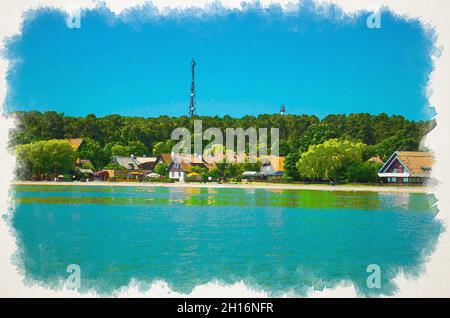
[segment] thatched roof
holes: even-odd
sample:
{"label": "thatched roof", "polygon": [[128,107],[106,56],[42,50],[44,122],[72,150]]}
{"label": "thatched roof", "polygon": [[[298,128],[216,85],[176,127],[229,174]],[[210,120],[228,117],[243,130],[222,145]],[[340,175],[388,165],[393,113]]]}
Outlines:
{"label": "thatched roof", "polygon": [[67,139],[67,142],[72,146],[75,151],[77,151],[83,142],[84,140],[81,138],[73,138],[71,139]]}
{"label": "thatched roof", "polygon": [[284,170],[284,165],[285,157],[271,156],[261,156],[259,159],[263,165],[269,165],[269,164],[273,167],[275,171],[279,171],[283,172]]}
{"label": "thatched roof", "polygon": [[160,154],[160,157],[163,162],[163,163],[168,164],[170,164],[172,162],[172,158],[170,153],[166,153],[164,154]]}
{"label": "thatched roof", "polygon": [[370,158],[367,161],[375,163],[379,163],[383,164],[383,160],[378,156],[374,156]]}
{"label": "thatched roof", "polygon": [[137,157],[135,158],[140,164],[149,163],[156,163],[158,158],[156,157]]}
{"label": "thatched roof", "polygon": [[429,173],[434,163],[434,158],[430,152],[423,152],[401,151],[397,151],[396,153],[401,162],[403,163],[410,172],[412,176],[417,175],[425,175]]}

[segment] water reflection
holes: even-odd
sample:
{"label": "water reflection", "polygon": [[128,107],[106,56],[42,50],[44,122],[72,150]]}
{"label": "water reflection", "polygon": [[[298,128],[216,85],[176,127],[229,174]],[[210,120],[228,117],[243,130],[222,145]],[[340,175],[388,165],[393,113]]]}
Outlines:
{"label": "water reflection", "polygon": [[[86,186],[62,186],[52,190],[50,186],[37,187],[23,186],[15,186],[14,195],[17,203],[81,204],[146,205],[167,205],[206,206],[210,205],[244,207],[249,206],[257,206],[261,207],[268,206],[290,208],[356,208],[366,210],[381,210],[392,209],[396,210],[435,211],[434,205],[436,201],[435,196],[418,193],[361,192],[304,190],[258,189],[203,188],[187,187],[155,188],[133,187],[89,187],[92,191],[86,191]],[[41,192],[35,190],[40,188],[44,190]]]}
{"label": "water reflection", "polygon": [[[15,187],[15,197],[17,204],[12,223],[19,236],[21,268],[28,278],[48,283],[66,277],[65,267],[73,263],[81,265],[86,289],[92,288],[105,293],[127,285],[132,277],[148,283],[161,278],[177,291],[189,292],[197,285],[216,280],[226,283],[234,283],[241,280],[251,286],[264,289],[272,295],[290,291],[302,294],[313,285],[318,288],[331,287],[343,280],[354,282],[359,291],[368,295],[375,293],[391,293],[396,290],[392,280],[397,272],[404,271],[411,275],[418,275],[425,258],[434,246],[443,226],[435,220],[434,196],[414,193],[406,195],[394,193],[281,190],[271,191],[258,189],[154,188],[152,192],[145,188],[122,187],[108,188],[65,187],[40,192],[28,187]],[[366,268],[368,264],[378,264],[385,270],[381,290],[367,290],[365,283],[367,277]]]}

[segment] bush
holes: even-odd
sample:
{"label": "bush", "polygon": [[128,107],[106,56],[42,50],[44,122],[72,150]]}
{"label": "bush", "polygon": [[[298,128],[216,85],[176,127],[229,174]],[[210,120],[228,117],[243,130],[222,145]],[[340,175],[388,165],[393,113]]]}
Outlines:
{"label": "bush", "polygon": [[381,168],[381,164],[377,164],[372,162],[355,162],[348,166],[345,173],[347,181],[352,182],[361,182],[365,183],[372,182],[377,182],[379,179],[377,172]]}
{"label": "bush", "polygon": [[73,181],[73,177],[72,179],[73,175],[71,174],[64,174],[63,181]]}
{"label": "bush", "polygon": [[209,177],[210,177],[208,173],[202,173],[201,176],[201,181],[203,182],[207,182],[209,181]]}
{"label": "bush", "polygon": [[159,163],[155,166],[154,171],[154,172],[162,176],[163,176],[167,177],[169,173],[169,166],[167,164],[163,163]]}
{"label": "bush", "polygon": [[146,182],[155,183],[173,183],[176,181],[173,179],[171,179],[167,177],[163,176],[159,177],[161,178],[149,178],[145,179]]}
{"label": "bush", "polygon": [[103,166],[103,170],[122,170],[126,169],[122,166],[115,162],[112,162],[108,164],[104,167]]}
{"label": "bush", "polygon": [[163,177],[161,180],[161,182],[168,183],[174,183],[175,181],[176,180],[167,177]]}
{"label": "bush", "polygon": [[294,182],[294,178],[290,176],[286,175],[283,175],[281,179],[281,181],[288,183],[292,182],[293,180]]}
{"label": "bush", "polygon": [[230,178],[232,179],[229,181],[234,182],[238,182],[238,183],[242,181],[242,177],[241,176],[237,176],[237,177]]}

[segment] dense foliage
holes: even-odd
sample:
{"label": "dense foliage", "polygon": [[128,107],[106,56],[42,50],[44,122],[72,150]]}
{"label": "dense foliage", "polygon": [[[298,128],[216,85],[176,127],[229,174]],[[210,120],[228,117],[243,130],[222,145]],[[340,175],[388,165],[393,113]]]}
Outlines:
{"label": "dense foliage", "polygon": [[[401,116],[389,116],[385,114],[371,115],[366,113],[329,115],[322,119],[311,115],[274,115],[245,116],[241,118],[199,116],[194,118],[161,116],[156,118],[128,117],[117,115],[98,117],[92,114],[82,117],[72,117],[56,112],[32,112],[13,112],[17,127],[10,131],[10,145],[14,146],[34,143],[38,141],[82,137],[85,141],[79,149],[81,159],[90,159],[96,169],[101,169],[109,163],[112,155],[157,155],[170,152],[174,142],[169,139],[174,128],[185,127],[193,132],[193,119],[202,119],[203,130],[215,126],[224,132],[226,128],[280,128],[280,155],[287,156],[285,164],[286,168],[285,181],[298,180],[302,178],[332,178],[338,174],[342,178],[355,181],[368,178],[356,178],[355,174],[362,176],[373,176],[373,167],[359,166],[352,160],[352,169],[344,173],[335,167],[326,167],[337,164],[334,156],[322,167],[315,167],[313,157],[330,155],[341,146],[331,147],[327,142],[335,139],[334,143],[346,142],[360,145],[361,160],[356,161],[364,162],[371,156],[378,155],[384,160],[396,150],[418,150],[422,137],[433,127],[434,123],[421,121],[410,121]],[[225,178],[242,171],[243,167],[233,167],[225,165],[212,172],[220,178]],[[310,171],[299,169],[299,159]],[[211,142],[205,139],[204,146]],[[315,148],[310,146],[326,144]]]}
{"label": "dense foliage", "polygon": [[378,174],[377,174],[380,169],[382,165],[381,163],[376,163],[368,161],[363,162],[354,162],[348,165],[345,170],[344,175],[345,180],[351,182],[361,183],[366,182],[378,182]]}
{"label": "dense foliage", "polygon": [[363,161],[363,154],[367,146],[360,142],[356,143],[349,141],[343,141],[335,139],[331,139],[321,144],[310,146],[308,151],[302,154],[297,164],[298,171],[303,178],[307,179],[320,180],[324,179],[326,180],[337,179],[342,175],[342,171],[348,166],[354,163],[359,163]]}
{"label": "dense foliage", "polygon": [[18,165],[17,166],[17,174],[20,179],[37,179],[41,180],[50,179],[61,174],[66,174],[72,172],[75,166],[75,162],[77,157],[75,152],[70,144],[63,140],[50,140],[46,141],[39,141],[17,146],[16,151]]}
{"label": "dense foliage", "polygon": [[155,167],[153,171],[161,176],[163,176],[168,177],[169,173],[169,166],[167,164],[163,163],[158,163]]}

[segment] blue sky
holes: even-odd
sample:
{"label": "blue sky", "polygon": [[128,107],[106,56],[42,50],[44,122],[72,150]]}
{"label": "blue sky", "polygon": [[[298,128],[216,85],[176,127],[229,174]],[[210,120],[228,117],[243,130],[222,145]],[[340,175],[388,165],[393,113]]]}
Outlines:
{"label": "blue sky", "polygon": [[369,29],[366,25],[367,12],[353,19],[342,16],[338,9],[326,16],[308,6],[284,15],[277,6],[270,9],[250,8],[243,11],[230,11],[220,10],[215,14],[193,17],[194,11],[160,17],[154,16],[150,7],[132,10],[120,16],[115,16],[105,8],[82,13],[80,30],[66,27],[66,16],[61,12],[50,10],[37,11],[24,25],[22,35],[11,40],[6,55],[15,63],[8,75],[9,90],[5,105],[7,110],[54,110],[69,115],[82,116],[91,113],[101,116],[114,113],[137,116],[150,117],[164,114],[173,116],[186,115],[188,111],[190,83],[190,64],[192,56],[196,58],[197,113],[201,115],[229,115],[237,117],[278,112],[281,104],[285,104],[289,114],[312,114],[322,117],[331,113],[352,113],[359,112],[399,114],[411,119],[424,119],[427,101],[423,91],[432,65],[429,54],[432,43],[417,21],[405,21],[383,11],[381,29]]}

